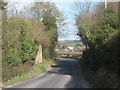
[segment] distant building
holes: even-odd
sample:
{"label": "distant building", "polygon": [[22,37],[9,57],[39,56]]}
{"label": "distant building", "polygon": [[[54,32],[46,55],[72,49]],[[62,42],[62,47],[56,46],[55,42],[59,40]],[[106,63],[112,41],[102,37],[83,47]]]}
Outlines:
{"label": "distant building", "polygon": [[72,50],[75,48],[71,46],[68,46],[68,49],[70,52],[75,50]]}
{"label": "distant building", "polygon": [[63,51],[68,52],[70,51],[67,49],[63,49]]}
{"label": "distant building", "polygon": [[81,48],[80,46],[76,46],[75,48],[74,46],[74,51],[76,52],[80,52]]}
{"label": "distant building", "polygon": [[54,50],[58,52],[59,50],[60,49],[56,49]]}
{"label": "distant building", "polygon": [[68,46],[69,51],[70,50],[73,50],[75,48],[71,46]]}

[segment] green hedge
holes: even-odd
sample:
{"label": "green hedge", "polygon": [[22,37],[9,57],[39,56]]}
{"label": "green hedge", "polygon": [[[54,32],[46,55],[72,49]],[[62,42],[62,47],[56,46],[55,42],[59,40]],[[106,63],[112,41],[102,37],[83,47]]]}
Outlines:
{"label": "green hedge", "polygon": [[[38,46],[34,43],[34,41],[26,37],[26,35],[31,26],[30,21],[25,20],[25,19],[15,17],[8,20],[6,25],[3,24],[3,27],[6,27],[5,32],[3,32],[4,36],[3,37],[2,53],[3,57],[3,81],[8,79],[12,78],[12,77],[17,75],[17,73],[15,74],[16,67],[20,65],[25,63],[26,62],[30,62],[28,63],[34,64],[35,58],[38,50]],[[20,70],[19,67],[18,69]],[[20,73],[22,73],[21,71]],[[11,73],[12,72],[14,73]]]}

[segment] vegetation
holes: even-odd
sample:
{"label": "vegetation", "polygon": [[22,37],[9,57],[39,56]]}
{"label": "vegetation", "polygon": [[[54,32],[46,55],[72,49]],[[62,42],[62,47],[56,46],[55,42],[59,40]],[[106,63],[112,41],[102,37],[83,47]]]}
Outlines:
{"label": "vegetation", "polygon": [[[97,5],[97,7],[91,7],[93,6],[92,3],[88,2],[84,4],[79,3],[76,5],[80,6],[82,11],[79,14],[76,18],[76,24],[79,30],[78,36],[79,35],[82,39],[82,40],[86,47],[86,49],[83,53],[84,67],[86,70],[85,74],[88,78],[89,79],[93,81],[94,84],[95,82],[96,87],[110,87],[114,88],[115,87],[119,87],[118,76],[118,51],[119,47],[118,40],[120,39],[119,34],[116,34],[119,32],[118,19],[118,7],[112,7],[118,5],[118,3],[108,3],[108,5],[107,9],[103,8],[103,3]],[[97,9],[92,11],[90,10],[95,9],[95,8]],[[83,5],[84,8],[82,8]],[[87,74],[90,73],[92,74]]]}
{"label": "vegetation", "polygon": [[42,22],[44,23],[42,24],[46,26],[45,31],[49,30],[53,31],[52,32],[51,38],[52,37],[50,40],[50,44],[49,48],[51,49],[49,49],[50,53],[51,58],[52,57],[54,53],[55,52],[53,52],[56,45],[57,40],[58,36],[57,29],[56,20],[55,16],[53,16],[50,12],[47,12],[47,14],[46,12]]}
{"label": "vegetation", "polygon": [[6,86],[11,85],[17,82],[18,82],[29,79],[41,74],[42,73],[49,69],[50,69],[50,64],[54,63],[53,62],[52,60],[45,60],[41,63],[43,64],[38,65],[34,65],[31,71],[28,72],[23,74],[20,76],[13,77],[12,79],[7,81],[8,82],[4,82],[5,87]]}
{"label": "vegetation", "polygon": [[[58,27],[58,21],[59,23],[61,22],[60,19],[64,18],[62,15],[53,3],[47,3],[35,2],[31,7],[25,7],[23,11],[17,11],[13,11],[12,13],[16,12],[16,14],[12,15],[10,12],[10,16],[6,14],[10,11],[5,7],[9,4],[2,1],[0,3],[1,7],[0,8],[2,11],[3,20],[2,25],[2,49],[2,57],[3,55],[2,62],[2,71],[3,82],[5,82],[15,77],[15,81],[20,78],[16,78],[16,76],[21,78],[20,79],[20,80],[24,78],[29,78],[25,76],[28,75],[31,77],[34,76],[34,75],[33,72],[35,61],[36,56],[38,51],[38,46],[41,44],[43,48],[43,58],[47,60],[47,59],[50,60],[50,58],[52,59],[54,55],[54,49],[56,45],[58,36],[58,31],[57,33]],[[45,68],[43,62],[42,65],[44,66],[36,66],[41,70],[46,68],[46,65]],[[24,75],[23,76],[24,73],[29,73]],[[18,12],[20,13],[18,14],[17,12]],[[33,75],[31,75],[30,74],[33,74]]]}
{"label": "vegetation", "polygon": [[[29,7],[24,7],[24,9],[20,11],[16,9],[16,10],[12,8],[11,13],[8,7],[12,7],[7,5],[10,3],[7,3],[1,0],[0,3],[0,10],[2,10],[2,65],[3,73],[2,71],[3,82],[7,85],[8,85],[17,81],[21,81],[21,80],[30,78],[44,71],[45,71],[46,65],[48,65],[50,61],[48,60],[53,59],[54,55],[54,49],[57,43],[58,33],[58,29],[65,25],[64,21],[65,17],[62,14],[53,3],[45,2],[47,3],[41,2],[35,2]],[[83,46],[83,45],[83,42],[86,47],[86,49],[83,53],[82,59],[83,61],[83,68],[85,76],[95,84],[95,87],[110,87],[114,88],[116,87],[120,87],[119,85],[120,81],[118,75],[118,52],[120,45],[118,41],[120,38],[120,27],[118,21],[118,7],[118,3],[108,3],[108,7],[105,9],[103,3],[98,3],[96,7],[93,3],[89,2],[81,3],[82,2],[79,3],[75,3],[78,11],[77,10],[78,14],[76,16],[76,25],[79,30],[78,35],[82,38],[82,42],[74,44],[69,43],[69,45],[74,46]],[[38,48],[41,43],[42,47],[44,62],[39,65],[35,66],[35,60],[38,50]],[[67,46],[65,46],[61,48],[65,48]],[[47,60],[49,61],[45,61],[45,59]]]}

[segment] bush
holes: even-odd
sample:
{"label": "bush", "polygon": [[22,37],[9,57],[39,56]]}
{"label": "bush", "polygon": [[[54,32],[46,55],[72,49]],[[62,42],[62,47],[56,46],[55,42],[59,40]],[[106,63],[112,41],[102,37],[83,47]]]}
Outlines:
{"label": "bush", "polygon": [[[6,32],[3,32],[4,36],[3,37],[2,50],[3,60],[2,64],[3,62],[3,81],[6,80],[7,80],[17,75],[18,74],[19,74],[18,72],[21,72],[22,74],[22,71],[19,71],[19,70],[17,67],[18,66],[26,62],[31,62],[29,63],[34,64],[36,55],[38,50],[38,47],[32,39],[27,38],[26,34],[30,32],[27,31],[30,29],[31,25],[30,21],[26,20],[22,18],[19,18],[15,17],[10,19],[7,21],[7,24],[3,24],[3,27],[6,27]],[[18,71],[16,71],[16,70],[18,69]],[[17,72],[13,72],[15,71]]]}
{"label": "bush", "polygon": [[[43,22],[32,20],[28,20],[23,18],[15,17],[11,17],[13,18],[9,18],[7,22],[3,24],[3,41],[2,45],[3,65],[3,81],[5,81],[12,78],[13,77],[18,75],[24,71],[19,70],[18,66],[25,64],[28,62],[29,62],[32,66],[35,62],[36,55],[38,51],[38,45],[41,44],[43,48],[43,56],[45,59],[52,58],[53,56],[54,48],[56,44],[57,40],[57,34],[56,30],[58,29],[54,30],[44,31],[44,27],[42,23]],[[25,67],[23,70],[26,69]]]}
{"label": "bush", "polygon": [[[95,27],[93,26],[91,26],[94,32],[95,33],[91,33],[89,37],[86,37],[87,41],[86,45],[90,47],[86,50],[84,51],[83,56],[84,62],[84,66],[87,68],[85,73],[88,78],[95,83],[97,87],[106,87],[104,88],[113,87],[119,87],[118,83],[119,84],[120,83],[118,79],[119,79],[118,76],[119,59],[118,52],[120,45],[118,41],[120,40],[120,30],[118,30],[118,15],[110,8],[109,8],[104,11],[102,20],[98,21],[98,22]],[[92,73],[90,76],[89,73],[92,72]],[[97,29],[96,27],[97,25]]]}
{"label": "bush", "polygon": [[44,48],[43,51],[43,56],[45,59],[49,59],[50,57],[50,53],[49,48]]}

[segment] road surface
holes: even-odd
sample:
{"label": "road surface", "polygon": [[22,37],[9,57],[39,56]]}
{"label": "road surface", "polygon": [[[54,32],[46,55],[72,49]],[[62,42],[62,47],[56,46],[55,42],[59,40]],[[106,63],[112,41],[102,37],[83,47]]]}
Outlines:
{"label": "road surface", "polygon": [[82,75],[81,71],[80,70],[80,66],[79,61],[74,59],[66,58],[66,59],[62,61],[58,61],[55,65],[52,66],[51,70],[42,75],[37,77],[30,80],[24,81],[16,84],[12,86],[7,87],[10,88],[89,88],[91,87],[89,83],[86,81]]}

